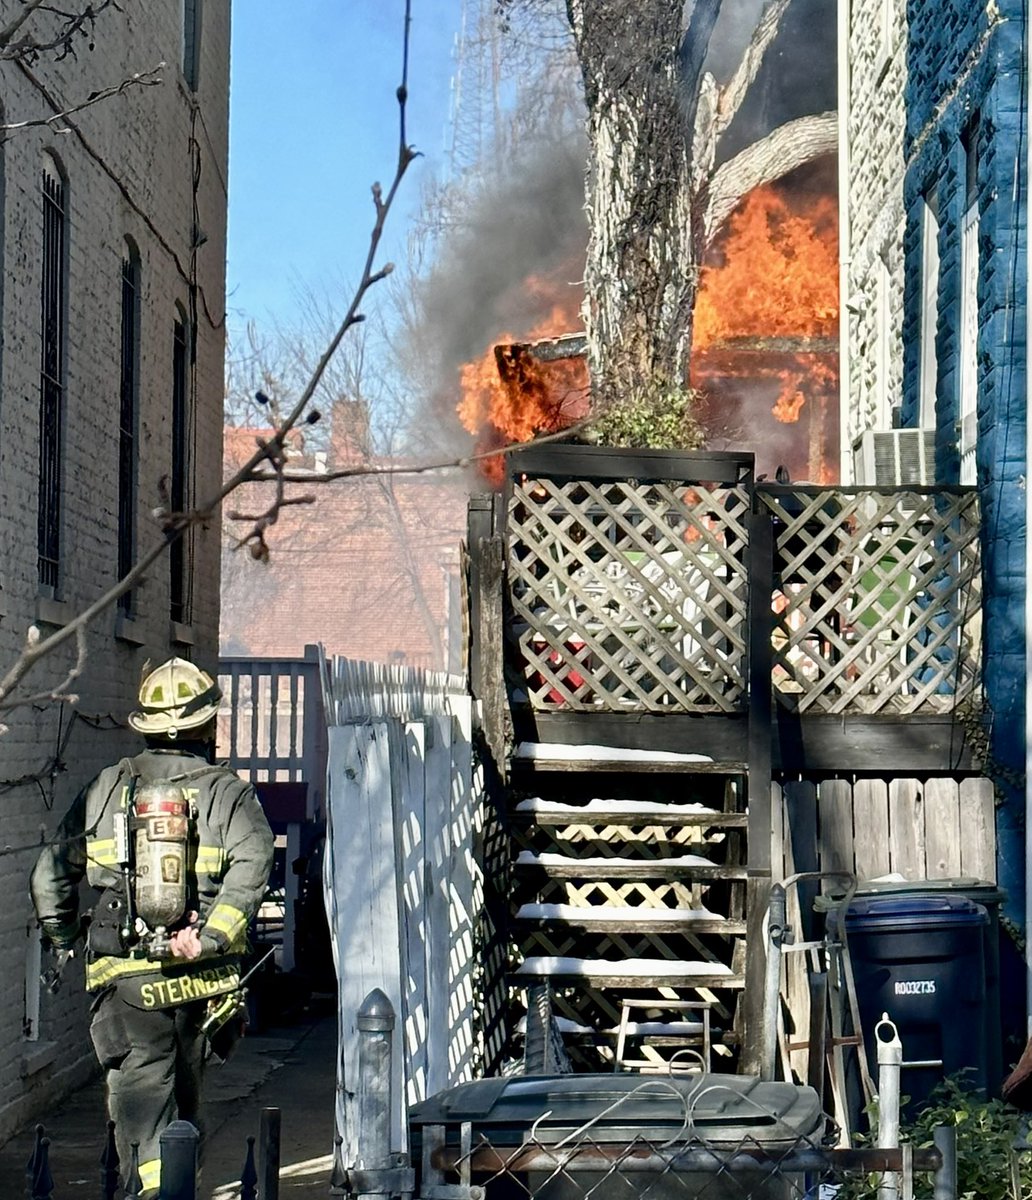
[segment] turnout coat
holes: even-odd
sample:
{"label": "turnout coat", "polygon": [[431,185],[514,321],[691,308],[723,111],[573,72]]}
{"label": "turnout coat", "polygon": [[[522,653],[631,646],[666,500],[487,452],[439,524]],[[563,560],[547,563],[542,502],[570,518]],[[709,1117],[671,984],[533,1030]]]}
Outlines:
{"label": "turnout coat", "polygon": [[187,907],[199,913],[198,929],[205,949],[200,958],[157,960],[96,950],[87,943],[86,990],[97,993],[115,985],[127,1002],[142,1008],[165,1008],[231,991],[239,985],[241,956],[246,950],[246,931],[264,896],[273,856],[273,835],[252,786],[227,769],[179,749],[152,749],[108,767],[83,789],[60,825],[54,843],[44,848],[33,871],[30,886],[34,905],[44,931],[57,945],[72,943],[80,927],[78,888],[83,878],[102,893],[95,915],[100,921],[103,907],[119,896],[124,883],[116,857],[114,817],[128,801],[133,774],[140,784],[166,779],[181,785],[190,808],[190,835],[187,859]]}

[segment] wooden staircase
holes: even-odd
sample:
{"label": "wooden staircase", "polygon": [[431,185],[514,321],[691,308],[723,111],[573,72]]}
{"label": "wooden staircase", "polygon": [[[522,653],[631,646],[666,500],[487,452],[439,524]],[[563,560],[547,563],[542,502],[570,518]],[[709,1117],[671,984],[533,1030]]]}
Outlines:
{"label": "wooden staircase", "polygon": [[667,1070],[683,1048],[703,1045],[703,1022],[685,1019],[685,1002],[706,1003],[713,1030],[715,1069],[731,1069],[739,1038],[738,1003],[746,982],[746,844],[745,763],[686,762],[687,755],[654,755],[639,760],[516,758],[513,763],[509,818],[512,833],[513,935],[519,961],[511,980],[515,1001],[524,1006],[529,989],[547,985],[570,1058],[578,1069],[613,1069],[624,1000],[634,1004],[635,1021],[625,1024],[624,1041],[644,1069]]}

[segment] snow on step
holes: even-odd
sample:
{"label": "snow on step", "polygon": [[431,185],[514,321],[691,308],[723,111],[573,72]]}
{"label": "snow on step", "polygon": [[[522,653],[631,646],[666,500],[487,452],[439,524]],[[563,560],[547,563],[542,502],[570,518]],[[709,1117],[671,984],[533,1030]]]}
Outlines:
{"label": "snow on step", "polygon": [[696,920],[724,919],[703,907],[691,909],[682,909],[621,906],[608,906],[586,907],[563,904],[545,903],[526,903],[521,906],[517,913],[517,919],[570,921],[585,925],[594,922],[639,922],[645,920],[652,922],[665,921],[678,924]]}
{"label": "snow on step", "polygon": [[[568,1018],[553,1014],[551,1019],[556,1025],[560,1033],[574,1035],[590,1035],[595,1033],[594,1028],[574,1021]],[[525,1015],[517,1022],[517,1033],[526,1034],[527,1019]]]}
{"label": "snow on step", "polygon": [[[625,1027],[625,1031],[628,1036],[687,1036],[703,1033],[705,1028],[703,1022],[689,1021],[674,1021],[670,1022],[649,1021],[645,1022],[631,1022]],[[615,1026],[601,1031],[606,1036],[617,1036],[620,1032],[620,1026]]]}
{"label": "snow on step", "polygon": [[534,797],[519,801],[515,811],[582,816],[615,812],[627,813],[631,812],[645,816],[664,817],[670,815],[693,814],[724,815],[717,810],[697,802],[684,804],[612,799],[594,799],[583,805],[570,804]]}
{"label": "snow on step", "polygon": [[666,763],[712,763],[714,759],[707,755],[656,750],[624,748],[593,744],[583,745],[569,745],[557,743],[542,743],[520,742],[516,749],[514,757],[521,760],[578,761],[657,762]]}
{"label": "snow on step", "polygon": [[616,856],[575,858],[559,853],[544,852],[540,853],[525,850],[520,852],[516,860],[517,865],[549,867],[554,866],[590,868],[605,867],[629,867],[647,869],[668,865],[701,867],[713,867],[718,865],[708,858],[695,854],[676,855],[653,859],[629,858]]}
{"label": "snow on step", "polygon": [[533,956],[526,958],[517,971],[518,975],[539,976],[573,975],[590,978],[615,975],[648,979],[668,977],[677,978],[694,975],[731,978],[734,974],[731,968],[721,963],[708,961],[673,961],[665,959],[637,959],[615,962],[610,960],[577,958],[564,956]]}

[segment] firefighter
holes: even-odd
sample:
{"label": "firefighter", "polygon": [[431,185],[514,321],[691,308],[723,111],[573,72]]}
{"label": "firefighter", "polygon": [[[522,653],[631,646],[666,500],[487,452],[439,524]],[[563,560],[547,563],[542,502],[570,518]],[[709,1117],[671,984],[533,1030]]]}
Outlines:
{"label": "firefighter", "polygon": [[[156,1195],[159,1182],[159,1134],[173,1119],[189,1120],[199,1128],[199,1099],[207,1046],[206,1032],[216,1015],[231,1011],[233,994],[239,994],[247,927],[264,896],[273,856],[273,835],[252,787],[228,769],[213,764],[215,722],[222,693],[210,676],[188,661],[174,658],[145,675],[129,725],[146,738],[147,749],[101,771],[81,792],[33,870],[30,893],[45,937],[56,952],[68,951],[86,934],[86,990],[93,994],[91,1040],[106,1077],[109,1110],[124,1175],[128,1175],[132,1143],[138,1143],[139,1170],[146,1198]],[[78,885],[84,876],[101,894],[88,921],[79,918]]]}

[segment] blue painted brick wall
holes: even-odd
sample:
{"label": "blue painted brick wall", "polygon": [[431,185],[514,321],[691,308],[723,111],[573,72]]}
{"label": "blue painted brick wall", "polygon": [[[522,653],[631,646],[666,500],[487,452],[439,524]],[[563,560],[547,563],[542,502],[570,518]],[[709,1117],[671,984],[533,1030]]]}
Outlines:
{"label": "blue painted brick wall", "polygon": [[[1010,770],[1023,770],[1025,677],[1024,639],[1026,384],[1026,259],[1024,35],[1021,0],[1000,0],[994,8],[959,0],[942,3],[908,0],[909,31],[904,200],[907,216],[905,239],[904,424],[917,424],[919,408],[922,222],[925,196],[934,185],[938,192],[940,270],[937,338],[937,466],[940,479],[956,480],[959,466],[956,445],[959,385],[960,229],[965,203],[965,153],[960,138],[967,129],[977,129],[979,214],[978,475],[984,526],[984,587],[985,686],[994,762]],[[1000,814],[1000,881],[1010,891],[1009,913],[1023,923],[1024,795],[1019,789],[1002,785],[1006,803]]]}

